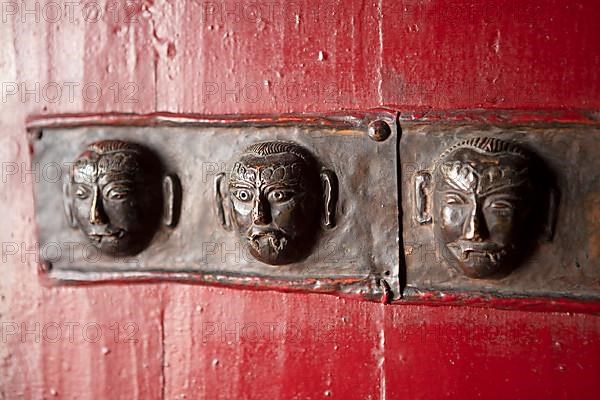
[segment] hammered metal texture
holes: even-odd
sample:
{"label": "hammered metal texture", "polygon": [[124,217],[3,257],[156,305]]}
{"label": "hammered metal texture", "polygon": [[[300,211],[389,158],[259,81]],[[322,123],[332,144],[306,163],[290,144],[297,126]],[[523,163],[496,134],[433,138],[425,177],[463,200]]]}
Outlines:
{"label": "hammered metal texture", "polygon": [[[526,297],[531,296],[542,296],[572,298],[599,298],[598,285],[600,278],[600,218],[597,210],[600,204],[600,170],[597,166],[600,146],[600,130],[595,126],[559,124],[518,125],[507,127],[488,125],[470,125],[403,122],[399,151],[401,162],[401,182],[403,213],[403,240],[407,279],[405,294],[409,297],[432,291]],[[434,229],[441,221],[419,221],[418,209],[422,208],[415,191],[415,182],[419,171],[430,170],[439,155],[453,145],[463,140],[476,137],[497,138],[526,148],[540,160],[550,177],[542,190],[555,190],[554,217],[547,215],[546,226],[534,237],[527,237],[533,244],[528,255],[520,262],[511,266],[511,271],[500,278],[490,279],[474,279],[466,276],[450,266]],[[541,209],[547,206],[539,203],[533,206]],[[526,225],[535,221],[517,221]]]}
{"label": "hammered metal texture", "polygon": [[[165,172],[179,177],[182,190],[181,219],[174,229],[163,225],[145,249],[135,256],[114,257],[99,253],[89,246],[80,232],[69,227],[62,211],[61,184],[56,180],[41,180],[35,187],[36,211],[42,255],[50,261],[48,276],[57,283],[152,280],[170,280],[286,290],[304,290],[338,293],[379,300],[381,296],[399,295],[399,227],[396,166],[397,136],[395,113],[378,114],[334,118],[300,118],[284,119],[270,118],[245,124],[243,120],[184,123],[127,123],[127,116],[119,122],[94,125],[94,121],[50,124],[42,129],[41,138],[33,140],[34,162],[40,165],[68,165],[92,142],[106,139],[140,142],[160,158]],[[316,243],[305,260],[275,267],[258,261],[241,246],[237,233],[222,229],[215,205],[214,179],[220,173],[228,174],[241,151],[249,145],[266,140],[290,141],[302,146],[312,153],[321,168],[333,171],[337,177],[339,189],[334,228],[318,230]],[[391,136],[384,142],[373,141],[368,135],[368,123],[375,119],[383,119],[391,126]]]}

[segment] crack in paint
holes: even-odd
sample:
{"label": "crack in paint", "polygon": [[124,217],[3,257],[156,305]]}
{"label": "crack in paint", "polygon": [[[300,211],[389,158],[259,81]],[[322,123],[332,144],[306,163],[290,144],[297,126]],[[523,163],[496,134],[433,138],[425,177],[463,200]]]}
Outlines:
{"label": "crack in paint", "polygon": [[386,387],[385,370],[384,366],[385,362],[385,311],[385,305],[381,305],[382,317],[382,325],[381,329],[379,333],[379,343],[378,347],[379,353],[379,357],[377,361],[379,371],[381,376],[380,381],[380,400],[386,400]]}
{"label": "crack in paint", "polygon": [[379,0],[378,5],[378,25],[379,47],[379,62],[377,74],[378,83],[378,87],[379,105],[383,105],[382,80],[383,56],[383,11],[382,0]]}
{"label": "crack in paint", "polygon": [[160,349],[161,353],[160,360],[161,364],[160,369],[160,398],[165,400],[165,340],[164,317],[164,308],[165,307],[161,306],[160,317]]}

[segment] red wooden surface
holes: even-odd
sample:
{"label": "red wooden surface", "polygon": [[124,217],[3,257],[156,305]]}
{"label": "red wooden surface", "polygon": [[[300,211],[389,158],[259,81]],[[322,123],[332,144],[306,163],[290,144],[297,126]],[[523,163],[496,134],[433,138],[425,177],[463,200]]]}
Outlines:
{"label": "red wooden surface", "polygon": [[[3,3],[0,37],[0,80],[3,84],[0,111],[0,161],[21,168],[30,161],[23,122],[28,114],[79,112],[126,112],[261,113],[319,111],[386,106],[402,109],[442,110],[459,108],[582,109],[594,111],[600,109],[600,7],[596,1],[419,1],[258,3],[260,16],[240,2],[161,2],[136,2],[132,8],[99,1],[100,21],[80,4],[56,22],[52,10],[40,5],[38,23],[34,11],[26,15],[20,2],[10,9]],[[178,398],[239,399],[400,398],[568,399],[596,398],[600,388],[600,319],[593,315],[507,311],[464,307],[390,306],[341,300],[331,296],[256,292],[170,284],[47,289],[39,286],[34,255],[22,251],[34,245],[32,182],[36,175],[7,174],[3,167],[0,201],[2,245],[17,244],[19,252],[3,252],[0,286],[0,398],[131,399]],[[122,329],[116,341],[110,328],[130,322],[137,327],[131,343]],[[51,86],[77,82],[72,99],[66,89],[55,101]],[[86,84],[101,88],[103,95],[97,100],[81,91]],[[137,88],[135,104],[127,102],[129,81]],[[101,329],[103,337],[94,342],[94,328],[82,333],[85,324]],[[52,323],[63,327],[58,339]],[[24,85],[35,92],[22,97]],[[64,326],[75,323],[72,337]],[[133,12],[134,21],[126,21],[126,14]],[[26,6],[35,11],[35,1]]]}

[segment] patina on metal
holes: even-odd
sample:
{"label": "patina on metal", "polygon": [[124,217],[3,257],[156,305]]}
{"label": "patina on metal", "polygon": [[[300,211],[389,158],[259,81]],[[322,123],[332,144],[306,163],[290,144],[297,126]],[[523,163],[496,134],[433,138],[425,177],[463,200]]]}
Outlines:
{"label": "patina on metal", "polygon": [[[36,212],[42,257],[48,261],[39,267],[43,277],[54,283],[132,282],[165,280],[264,289],[322,292],[385,302],[467,304],[506,308],[581,309],[580,304],[597,304],[600,275],[600,171],[597,167],[600,129],[594,121],[584,124],[529,122],[511,123],[509,119],[443,118],[438,115],[401,117],[402,136],[395,112],[381,112],[317,115],[203,117],[166,114],[140,115],[123,114],[45,117],[30,122],[34,163],[70,165],[91,144],[108,140],[135,144],[143,137],[143,148],[157,160],[158,174],[149,169],[126,167],[131,185],[148,180],[156,190],[143,199],[158,210],[156,219],[144,221],[144,211],[132,215],[149,226],[139,244],[112,246],[106,251],[68,224],[85,227],[93,209],[88,198],[79,199],[71,187],[63,193],[63,183],[43,179],[35,185]],[[112,217],[119,209],[102,197],[103,217]],[[176,181],[162,177],[180,176],[181,193],[176,194]],[[69,219],[58,213],[66,203]],[[127,224],[111,222],[120,229],[130,229]],[[134,208],[144,203],[132,197]],[[125,165],[141,165],[141,161],[128,161]],[[52,251],[58,243],[61,254]],[[93,160],[104,156],[90,153]],[[140,150],[130,154],[147,154]]]}
{"label": "patina on metal", "polygon": [[[163,209],[167,210],[164,221],[166,225],[173,226],[176,212],[176,178],[171,176],[163,177],[159,161],[153,153],[139,144],[117,140],[105,140],[90,144],[76,160],[65,178],[63,191],[65,212],[69,225],[80,230],[90,243],[105,253],[113,255],[132,255],[138,253],[148,245],[159,225]],[[163,183],[166,190],[162,191]]]}
{"label": "patina on metal", "polygon": [[[433,221],[436,239],[446,261],[467,276],[473,278],[497,278],[508,272],[506,268],[518,266],[524,249],[528,248],[528,242],[536,236],[538,219],[531,212],[541,210],[539,195],[545,188],[534,184],[544,178],[536,178],[527,152],[518,145],[495,138],[485,137],[475,137],[459,141],[444,151],[435,162],[433,175],[424,171],[418,172],[415,178],[415,192],[416,218],[419,223],[428,223]],[[432,193],[431,208],[434,217],[430,216],[424,205],[427,201],[427,193]],[[427,190],[424,186],[433,180],[433,190]]]}
{"label": "patina on metal", "polygon": [[408,302],[476,304],[498,303],[495,299],[512,299],[510,308],[523,299],[542,298],[592,300],[600,297],[596,283],[600,277],[600,237],[596,234],[599,221],[594,206],[600,197],[600,171],[592,165],[597,165],[600,131],[597,125],[554,124],[545,122],[512,124],[484,121],[443,122],[403,121],[400,149],[404,259],[406,270],[406,286],[403,291],[403,299]]}
{"label": "patina on metal", "polygon": [[[48,260],[40,270],[49,283],[69,284],[108,282],[171,281],[281,290],[321,292],[388,302],[400,296],[399,263],[399,231],[397,177],[397,114],[384,111],[370,113],[316,115],[203,117],[167,114],[141,115],[114,114],[47,117],[31,121],[33,155],[35,163],[68,165],[89,147],[99,151],[86,153],[80,162],[82,171],[101,162],[116,165],[123,170],[108,176],[95,172],[88,177],[79,199],[77,190],[83,182],[73,182],[63,196],[60,182],[40,181],[34,188],[42,258]],[[382,121],[390,131],[386,142],[373,141],[369,135],[372,121]],[[181,196],[165,195],[172,190],[173,181],[162,177],[178,175],[181,185]],[[124,176],[126,182],[119,182],[124,193],[111,198],[110,187]],[[73,217],[68,220],[54,211],[64,204]],[[157,160],[149,166],[137,158],[146,155]],[[176,213],[181,216],[175,227],[170,221]],[[54,244],[65,250],[59,255],[52,251]],[[179,196],[181,207],[173,207]],[[69,229],[71,221],[79,230]],[[105,147],[111,155],[103,155]]]}
{"label": "patina on metal", "polygon": [[[228,207],[232,222],[249,251],[257,260],[270,265],[290,264],[304,259],[313,247],[318,236],[317,232],[320,220],[327,229],[333,229],[337,195],[337,181],[332,171],[325,171],[321,173],[316,160],[306,149],[295,143],[283,141],[268,141],[254,144],[245,149],[233,166],[228,179],[228,202],[217,201],[218,215],[225,215],[223,208]],[[218,175],[215,187],[218,192],[215,199],[222,200],[223,196],[220,192],[222,175]],[[224,228],[229,229],[224,220]]]}
{"label": "patina on metal", "polygon": [[389,125],[383,120],[374,120],[369,125],[368,133],[369,137],[375,141],[380,142],[385,141],[391,134],[391,129]]}

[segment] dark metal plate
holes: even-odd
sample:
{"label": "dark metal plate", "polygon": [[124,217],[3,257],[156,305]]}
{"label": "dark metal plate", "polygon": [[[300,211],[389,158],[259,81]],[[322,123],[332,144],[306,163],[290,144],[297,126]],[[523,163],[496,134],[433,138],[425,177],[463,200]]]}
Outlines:
{"label": "dark metal plate", "polygon": [[[101,140],[119,140],[142,144],[159,157],[165,174],[177,176],[182,189],[179,223],[173,227],[162,225],[144,250],[133,256],[106,255],[91,245],[80,231],[69,226],[63,212],[62,179],[42,179],[35,185],[35,203],[41,253],[43,258],[42,269],[51,282],[65,283],[119,281],[169,280],[285,290],[301,290],[344,294],[379,300],[400,294],[398,274],[399,260],[399,223],[397,189],[397,127],[395,114],[386,112],[360,114],[322,116],[242,117],[231,118],[160,115],[109,115],[67,116],[32,120],[29,127],[33,134],[33,161],[42,171],[50,165],[59,166],[62,177],[68,173],[68,167],[89,144]],[[314,245],[305,259],[283,265],[270,265],[259,261],[248,252],[235,231],[227,231],[222,228],[218,207],[215,207],[215,178],[222,172],[229,173],[237,157],[248,145],[268,140],[293,142],[308,150],[322,167],[332,171],[337,178],[338,189],[334,228],[316,230]],[[381,129],[380,123],[368,125],[374,121],[384,121],[390,132]]]}
{"label": "dark metal plate", "polygon": [[[328,115],[210,117],[164,114],[142,115],[81,115],[34,119],[28,124],[32,134],[33,161],[43,177],[35,186],[36,213],[42,259],[41,272],[50,283],[73,284],[107,282],[177,281],[267,289],[323,292],[387,302],[468,304],[507,308],[555,309],[597,312],[600,295],[600,170],[598,164],[600,129],[596,123],[582,124],[483,120],[464,118],[401,118],[402,136],[394,112],[378,112]],[[98,251],[79,230],[72,228],[65,217],[62,179],[72,162],[92,141],[117,140],[141,144],[157,155],[165,178],[165,193],[175,193],[180,185],[180,208],[173,202],[164,203],[161,227],[142,251],[134,255],[108,255]],[[302,186],[305,193],[318,192],[319,204],[310,204],[315,213],[327,212],[320,227],[312,233],[313,244],[302,258],[286,258],[272,252],[249,252],[241,230],[231,224],[236,209],[216,205],[229,203],[237,187],[228,174],[234,169],[242,182],[247,171],[233,166],[243,159],[263,168],[265,163],[256,154],[286,148],[291,153],[281,158],[292,164],[307,151],[319,166],[321,182]],[[461,193],[441,198],[440,176],[452,180]],[[481,221],[455,225],[452,215],[463,215],[465,210],[475,210]],[[448,246],[453,223],[462,236]],[[479,252],[479,262],[469,264],[469,255]],[[524,248],[519,258],[510,259],[511,251]],[[254,154],[247,159],[241,155],[250,145]],[[448,249],[462,249],[464,259]],[[268,140],[279,144],[251,146]],[[281,242],[262,240],[274,247]],[[524,203],[528,204],[528,212],[520,212]],[[271,167],[268,177],[277,175]]]}
{"label": "dark metal plate", "polygon": [[[503,127],[486,124],[446,124],[439,122],[438,123],[401,122],[402,132],[400,147],[403,217],[403,238],[407,283],[405,298],[439,299],[440,293],[476,296],[489,295],[500,297],[540,297],[584,299],[600,299],[600,170],[598,161],[600,154],[600,129],[596,126],[557,124],[526,124]],[[536,198],[533,210],[548,212],[541,228],[516,240],[515,246],[522,246],[521,240],[529,243],[528,252],[502,276],[475,278],[469,277],[452,266],[452,255],[435,234],[442,223],[433,203],[420,204],[419,186],[415,184],[420,171],[432,171],[436,160],[445,151],[460,142],[467,142],[474,138],[494,138],[518,145],[534,155],[544,167],[546,178],[536,179],[538,194],[546,190],[555,192],[548,199],[554,199],[552,205]],[[516,222],[526,231],[541,220],[526,220]],[[433,214],[432,221],[419,220],[418,209],[424,207],[428,218]],[[428,188],[428,194],[433,196],[433,189]]]}

